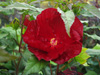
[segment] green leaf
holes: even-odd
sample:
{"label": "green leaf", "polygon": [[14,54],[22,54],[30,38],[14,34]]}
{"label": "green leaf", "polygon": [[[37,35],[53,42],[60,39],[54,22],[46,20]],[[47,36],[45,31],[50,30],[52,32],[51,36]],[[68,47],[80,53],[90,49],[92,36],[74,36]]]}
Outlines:
{"label": "green leaf", "polygon": [[90,29],[99,29],[100,31],[100,26],[94,26],[88,27],[84,26],[84,31],[86,31]]}
{"label": "green leaf", "polygon": [[33,73],[37,73],[38,72],[48,64],[46,61],[42,60],[39,61],[35,56],[32,56],[28,61],[26,64],[25,70],[24,71],[24,75],[27,75]]}
{"label": "green leaf", "polygon": [[24,10],[29,10],[27,9],[40,12],[44,9],[39,8],[35,8],[35,7],[25,3],[14,2],[16,3],[9,5],[4,9],[11,9]]}
{"label": "green leaf", "polygon": [[95,40],[100,40],[100,37],[99,36],[95,34],[91,35],[86,33],[83,34]]}
{"label": "green leaf", "polygon": [[66,30],[66,31],[70,37],[70,28],[72,25],[75,19],[75,16],[73,12],[71,11],[73,10],[70,10],[64,13],[60,8],[57,8],[57,9],[61,14],[61,16],[65,24]]}
{"label": "green leaf", "polygon": [[52,61],[50,61],[50,65],[51,64],[56,66],[58,64]]}
{"label": "green leaf", "polygon": [[0,5],[0,13],[3,9]]}
{"label": "green leaf", "polygon": [[76,55],[75,60],[81,64],[87,63],[86,62],[89,57],[90,57],[86,52],[87,48],[82,48],[82,49],[81,53],[77,56]]}
{"label": "green leaf", "polygon": [[81,9],[80,14],[86,17],[94,17],[94,15],[93,15],[88,11],[86,10],[82,10]]}
{"label": "green leaf", "polygon": [[5,62],[11,60],[17,59],[17,57],[13,55],[11,55],[4,50],[0,48],[0,62]]}
{"label": "green leaf", "polygon": [[95,6],[88,4],[84,4],[83,8],[90,12],[92,14],[100,19],[100,12]]}
{"label": "green leaf", "polygon": [[9,34],[4,33],[0,33],[0,39],[1,39],[7,36]]}
{"label": "green leaf", "polygon": [[6,6],[10,3],[6,2],[2,2],[4,1],[0,2],[0,6]]}
{"label": "green leaf", "polygon": [[95,49],[100,50],[100,44],[96,44],[95,48],[94,46],[93,49]]}
{"label": "green leaf", "polygon": [[[42,12],[44,10],[41,8],[37,8],[28,4],[24,3],[15,2],[14,4],[9,5],[5,8],[2,8],[0,7],[1,10],[0,11],[9,11],[10,9],[10,11],[14,9],[21,10],[25,10],[29,12],[29,14],[30,14],[36,17],[36,16]],[[19,14],[23,14],[24,12],[25,11],[20,11]],[[31,12],[33,13],[30,13]]]}
{"label": "green leaf", "polygon": [[36,10],[37,9],[33,6],[27,5],[29,4],[16,2],[15,3],[7,6],[6,9],[12,9],[23,10],[24,9],[25,10],[29,9],[33,10],[33,8],[35,12]]}
{"label": "green leaf", "polygon": [[32,54],[28,49],[26,49],[23,54],[24,61],[25,59],[27,61],[30,56],[31,58]]}
{"label": "green leaf", "polygon": [[0,6],[0,12],[5,15],[7,15],[14,14],[14,10],[9,10],[4,8]]}
{"label": "green leaf", "polygon": [[89,71],[85,74],[83,75],[97,75],[97,73],[93,71]]}
{"label": "green leaf", "polygon": [[96,56],[94,57],[90,57],[87,61],[88,67],[89,65],[92,66],[98,66],[99,64],[97,60],[95,59],[97,59]]}
{"label": "green leaf", "polygon": [[[6,34],[10,34],[11,39],[12,38],[15,38],[16,40],[16,34],[15,30],[11,27],[2,27],[0,30],[1,32]],[[20,35],[21,31],[19,28],[17,31],[17,35]]]}
{"label": "green leaf", "polygon": [[90,55],[100,55],[100,50],[92,49],[88,49],[86,52]]}

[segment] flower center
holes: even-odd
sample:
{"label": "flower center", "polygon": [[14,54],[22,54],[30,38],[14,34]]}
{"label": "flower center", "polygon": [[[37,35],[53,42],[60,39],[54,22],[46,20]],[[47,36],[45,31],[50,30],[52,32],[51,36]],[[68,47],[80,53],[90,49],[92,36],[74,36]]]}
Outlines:
{"label": "flower center", "polygon": [[53,37],[50,41],[51,46],[56,46],[57,44],[57,40],[54,38]]}

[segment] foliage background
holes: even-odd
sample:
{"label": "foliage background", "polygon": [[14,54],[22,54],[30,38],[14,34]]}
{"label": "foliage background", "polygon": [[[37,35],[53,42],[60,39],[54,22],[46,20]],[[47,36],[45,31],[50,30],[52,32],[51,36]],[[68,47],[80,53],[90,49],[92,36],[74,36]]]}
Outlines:
{"label": "foliage background", "polygon": [[[21,35],[25,32],[26,28],[27,27],[23,26],[23,21],[25,17],[25,15],[30,15],[30,20],[34,20],[39,13],[44,9],[51,7],[57,8],[57,7],[61,8],[64,12],[68,11],[69,9],[73,10],[73,11],[78,18],[80,19],[84,26],[84,27],[83,48],[81,54],[70,60],[64,64],[60,65],[60,71],[63,71],[68,68],[72,66],[76,66],[78,71],[84,74],[85,75],[100,75],[100,34],[100,1],[98,0],[0,0],[0,75],[50,75],[50,73],[49,62],[43,61],[45,60],[38,61],[33,54],[28,51],[27,46],[22,40],[22,39]],[[55,75],[55,72],[57,64],[51,61],[50,62],[52,68],[53,74],[54,75]],[[22,28],[24,30],[21,32]]]}

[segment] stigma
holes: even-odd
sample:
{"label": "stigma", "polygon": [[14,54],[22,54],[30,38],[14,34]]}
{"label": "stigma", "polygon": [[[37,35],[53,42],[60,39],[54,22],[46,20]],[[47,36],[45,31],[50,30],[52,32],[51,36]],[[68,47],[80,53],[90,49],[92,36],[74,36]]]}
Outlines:
{"label": "stigma", "polygon": [[54,38],[53,37],[50,41],[51,47],[53,46],[53,47],[57,45],[57,40]]}

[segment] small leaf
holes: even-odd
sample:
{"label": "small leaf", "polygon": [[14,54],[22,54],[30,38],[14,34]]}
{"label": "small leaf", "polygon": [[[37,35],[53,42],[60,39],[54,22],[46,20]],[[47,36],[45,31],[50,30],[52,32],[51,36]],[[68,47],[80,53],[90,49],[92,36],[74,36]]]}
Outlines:
{"label": "small leaf", "polygon": [[83,75],[97,75],[97,73],[93,71],[89,71],[85,74]]}
{"label": "small leaf", "polygon": [[82,49],[81,53],[77,56],[76,55],[75,60],[81,64],[87,63],[86,62],[86,60],[90,57],[86,52],[87,48],[82,48]]}
{"label": "small leaf", "polygon": [[88,4],[84,4],[83,8],[90,12],[92,14],[100,19],[100,12],[95,6]]}
{"label": "small leaf", "polygon": [[97,60],[96,59],[98,58],[94,57],[90,57],[87,61],[88,67],[89,65],[92,66],[98,66],[99,64]]}
{"label": "small leaf", "polygon": [[50,65],[51,64],[56,66],[58,64],[52,61],[50,61]]}
{"label": "small leaf", "polygon": [[100,31],[100,26],[94,26],[88,27],[84,26],[84,31],[86,31],[90,29],[99,29]]}
{"label": "small leaf", "polygon": [[32,56],[28,61],[26,64],[25,70],[24,71],[24,75],[27,75],[33,73],[37,73],[38,72],[48,64],[46,61],[42,60],[39,61],[35,56]]}
{"label": "small leaf", "polygon": [[10,3],[6,2],[2,1],[1,3],[0,1],[0,6],[6,6]]}
{"label": "small leaf", "polygon": [[17,57],[12,55],[11,55],[4,50],[0,48],[0,62],[5,62],[11,60],[17,59]]}
{"label": "small leaf", "polygon": [[[16,40],[16,34],[15,30],[11,27],[2,27],[0,30],[1,32],[6,34],[10,34],[11,39],[12,38],[15,38]],[[20,29],[17,29],[17,35],[20,35],[21,31]]]}
{"label": "small leaf", "polygon": [[1,39],[7,36],[9,34],[4,33],[0,33],[0,39]]}
{"label": "small leaf", "polygon": [[94,46],[93,49],[95,49],[100,50],[100,44],[96,44],[95,48]]}
{"label": "small leaf", "polygon": [[70,36],[70,28],[72,25],[75,19],[75,16],[73,12],[71,11],[73,10],[70,10],[64,13],[60,8],[57,8],[58,10],[61,14],[61,16],[65,24],[67,34]]}
{"label": "small leaf", "polygon": [[35,11],[36,12],[40,12],[44,9],[39,8],[35,8],[35,7],[25,3],[14,2],[16,3],[9,5],[4,9],[11,9],[24,10],[29,10],[27,9]]}
{"label": "small leaf", "polygon": [[29,4],[16,2],[15,3],[7,6],[6,9],[12,9],[23,10],[24,9],[25,10],[30,9],[36,11],[36,8],[33,6],[27,5]]}
{"label": "small leaf", "polygon": [[4,10],[3,9],[0,5],[0,12]]}
{"label": "small leaf", "polygon": [[100,55],[100,50],[90,49],[89,48],[86,52],[90,55]]}
{"label": "small leaf", "polygon": [[91,35],[86,33],[83,34],[95,40],[100,40],[100,37],[99,36],[95,34]]}

